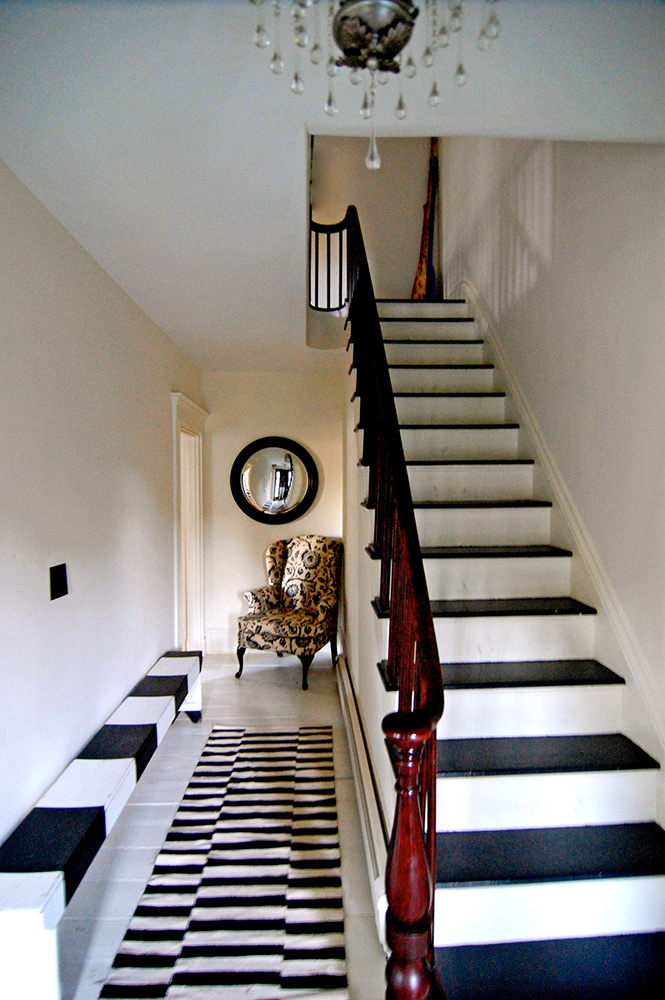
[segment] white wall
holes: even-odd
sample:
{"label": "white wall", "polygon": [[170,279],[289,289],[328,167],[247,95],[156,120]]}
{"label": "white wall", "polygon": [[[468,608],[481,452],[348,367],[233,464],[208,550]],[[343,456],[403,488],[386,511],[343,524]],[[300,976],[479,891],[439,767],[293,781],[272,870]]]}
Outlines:
{"label": "white wall", "polygon": [[[645,706],[663,741],[665,737],[665,468],[662,454],[665,425],[665,366],[661,358],[665,328],[665,146],[657,145],[602,144],[454,138],[445,144],[444,269],[448,291],[461,279],[469,279],[481,293],[533,413],[576,508],[593,553],[608,607],[609,623],[635,677]],[[611,648],[611,638],[600,631],[599,653]]]}
{"label": "white wall", "polygon": [[[171,390],[179,390],[202,402],[197,369],[136,306],[12,174],[0,164],[1,406],[2,488],[0,492],[0,681],[0,841],[5,837],[161,653],[173,644],[173,574]],[[70,594],[51,603],[49,596],[49,566],[67,562]]]}
{"label": "white wall", "polygon": [[[209,416],[206,426],[204,502],[206,531],[206,648],[208,653],[235,653],[237,642],[237,618],[247,610],[243,592],[266,583],[264,554],[269,544],[277,539],[307,533],[318,533],[334,537],[342,537],[342,438],[346,396],[345,373],[349,361],[344,351],[310,352],[316,361],[317,355],[324,369],[306,372],[215,372],[203,377]],[[237,507],[230,491],[230,469],[239,451],[254,440],[269,435],[288,436],[308,449],[316,461],[319,475],[319,492],[313,505],[303,517],[286,524],[273,526],[252,520]]]}

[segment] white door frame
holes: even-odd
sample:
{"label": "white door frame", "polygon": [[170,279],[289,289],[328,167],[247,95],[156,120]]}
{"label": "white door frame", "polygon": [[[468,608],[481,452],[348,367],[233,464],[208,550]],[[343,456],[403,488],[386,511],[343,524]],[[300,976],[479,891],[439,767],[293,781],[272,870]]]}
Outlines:
{"label": "white door frame", "polygon": [[[204,649],[205,635],[202,478],[203,452],[203,432],[208,412],[180,392],[172,392],[174,519],[174,626],[175,649]],[[183,456],[182,435],[193,438],[194,447]],[[182,554],[187,540],[188,556],[186,562]],[[188,473],[186,483],[182,473]]]}

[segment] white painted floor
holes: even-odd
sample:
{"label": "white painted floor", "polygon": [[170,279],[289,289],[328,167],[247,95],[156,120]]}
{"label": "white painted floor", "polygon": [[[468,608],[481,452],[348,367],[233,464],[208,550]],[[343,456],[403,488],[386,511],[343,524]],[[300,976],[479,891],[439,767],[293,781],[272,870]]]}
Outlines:
{"label": "white painted floor", "polygon": [[349,989],[351,1000],[382,1000],[385,995],[384,977],[385,957],[377,938],[350,761],[334,671],[327,648],[317,655],[309,675],[309,692],[300,688],[300,665],[294,657],[275,658],[272,654],[247,652],[243,677],[235,680],[235,656],[206,656],[203,671],[203,721],[196,726],[185,716],[178,717],[157,750],[123,812],[78,889],[59,924],[62,1000],[96,1000],[136,905],[143,892],[155,860],[211,728],[218,724],[241,725],[270,728],[314,724],[333,725],[337,801],[339,820]]}

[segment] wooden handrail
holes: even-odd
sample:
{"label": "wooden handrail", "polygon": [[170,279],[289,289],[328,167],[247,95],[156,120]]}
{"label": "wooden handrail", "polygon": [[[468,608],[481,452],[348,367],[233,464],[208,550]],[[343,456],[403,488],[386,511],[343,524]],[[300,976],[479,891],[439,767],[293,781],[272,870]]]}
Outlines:
{"label": "wooden handrail", "polygon": [[440,663],[400,432],[378,313],[357,211],[352,205],[340,226],[348,230],[348,255],[347,264],[350,335],[363,441],[362,463],[369,467],[369,505],[375,512],[373,548],[381,560],[380,589],[376,604],[379,614],[389,617],[388,673],[398,683],[398,710],[384,718],[382,725],[396,777],[396,805],[386,870],[387,916],[387,941],[391,951],[387,971],[387,1000],[430,1000],[444,995],[434,973],[433,924],[436,841],[435,820],[436,768],[436,725],[443,712],[443,690]]}

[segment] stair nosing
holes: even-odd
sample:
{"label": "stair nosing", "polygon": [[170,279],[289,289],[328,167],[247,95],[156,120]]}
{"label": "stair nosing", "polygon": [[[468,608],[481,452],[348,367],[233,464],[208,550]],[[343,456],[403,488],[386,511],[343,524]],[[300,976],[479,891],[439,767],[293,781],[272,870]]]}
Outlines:
{"label": "stair nosing", "polygon": [[421,548],[422,559],[437,559],[528,558],[571,558],[574,553],[570,550],[547,544],[537,545],[461,546],[425,546]]}

